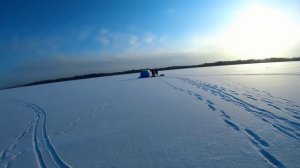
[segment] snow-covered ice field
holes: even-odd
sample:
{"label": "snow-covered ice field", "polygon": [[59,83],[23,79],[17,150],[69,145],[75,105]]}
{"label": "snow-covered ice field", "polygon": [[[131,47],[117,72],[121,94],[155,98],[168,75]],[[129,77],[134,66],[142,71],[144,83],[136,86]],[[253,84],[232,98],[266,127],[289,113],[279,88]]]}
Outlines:
{"label": "snow-covered ice field", "polygon": [[139,74],[122,75],[33,86],[0,91],[0,167],[131,167],[252,167],[300,167],[300,62],[289,62],[287,63],[277,63],[225,66],[164,71],[165,77],[138,79]]}

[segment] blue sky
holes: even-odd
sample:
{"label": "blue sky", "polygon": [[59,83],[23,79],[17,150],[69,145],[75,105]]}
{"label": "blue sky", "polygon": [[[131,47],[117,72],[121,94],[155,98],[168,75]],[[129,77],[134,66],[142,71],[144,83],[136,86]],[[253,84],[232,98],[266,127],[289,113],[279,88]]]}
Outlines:
{"label": "blue sky", "polygon": [[[300,1],[296,0],[197,0],[193,1],[175,0],[74,0],[0,0],[1,4],[0,9],[0,73],[2,86],[24,83],[40,80],[91,73],[117,71],[137,68],[158,67],[177,65],[194,64],[221,60],[259,58],[276,56],[285,57],[297,56],[300,38],[294,36],[298,33]],[[267,34],[262,40],[250,37],[251,32],[256,35]],[[271,33],[264,33],[264,30],[272,27],[279,27]],[[272,43],[274,34],[278,35],[278,43]],[[285,46],[280,50],[272,50],[278,46]],[[261,18],[265,18],[261,22],[255,21]],[[260,29],[262,23],[265,29]],[[284,44],[285,40],[290,42]],[[262,41],[261,44],[255,41]],[[246,19],[246,24],[242,22]]]}

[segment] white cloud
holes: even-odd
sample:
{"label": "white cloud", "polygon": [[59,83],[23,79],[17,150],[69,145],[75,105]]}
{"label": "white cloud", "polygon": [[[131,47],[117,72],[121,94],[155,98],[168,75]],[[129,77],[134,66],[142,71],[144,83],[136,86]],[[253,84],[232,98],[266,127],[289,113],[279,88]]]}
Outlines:
{"label": "white cloud", "polygon": [[111,34],[109,30],[107,29],[101,29],[99,35],[97,36],[97,40],[101,45],[101,46],[105,47],[106,46],[111,42],[110,37],[111,39]]}
{"label": "white cloud", "polygon": [[168,36],[164,35],[159,38],[159,42],[163,43],[167,41],[167,37]]}
{"label": "white cloud", "polygon": [[139,45],[138,38],[139,40],[138,36],[134,35],[129,38],[129,43],[131,47],[135,47]]}
{"label": "white cloud", "polygon": [[146,52],[156,50],[160,50],[167,46],[167,36],[165,35],[160,35],[148,32],[146,33],[132,33],[116,32],[106,29],[101,29],[96,37],[96,40],[100,43],[102,47],[106,47],[101,49],[103,53],[111,52],[111,51],[115,54],[119,53],[128,52],[132,53],[139,52]]}
{"label": "white cloud", "polygon": [[147,43],[154,43],[156,36],[154,34],[150,33],[146,33],[144,37],[144,42]]}

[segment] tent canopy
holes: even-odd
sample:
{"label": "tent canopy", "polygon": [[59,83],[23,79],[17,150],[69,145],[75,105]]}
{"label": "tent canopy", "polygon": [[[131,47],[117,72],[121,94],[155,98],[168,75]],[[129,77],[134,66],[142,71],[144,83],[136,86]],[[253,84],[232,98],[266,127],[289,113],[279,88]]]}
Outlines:
{"label": "tent canopy", "polygon": [[147,78],[151,77],[151,72],[148,70],[142,70],[140,73],[140,78]]}

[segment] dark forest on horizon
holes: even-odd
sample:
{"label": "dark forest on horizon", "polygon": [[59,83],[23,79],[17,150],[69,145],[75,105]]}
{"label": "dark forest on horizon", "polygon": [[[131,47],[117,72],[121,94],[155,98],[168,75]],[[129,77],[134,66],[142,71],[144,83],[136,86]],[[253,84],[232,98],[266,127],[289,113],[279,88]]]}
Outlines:
{"label": "dark forest on horizon", "polygon": [[[295,57],[293,58],[276,58],[256,59],[241,60],[225,61],[220,61],[211,63],[207,63],[195,65],[179,66],[174,66],[159,68],[156,69],[160,71],[169,70],[181,69],[192,68],[206,67],[219,66],[233,65],[244,64],[264,63],[279,62],[300,61],[300,57]],[[131,70],[118,72],[106,73],[97,73],[82,75],[75,76],[62,78],[46,80],[34,82],[26,84],[3,88],[1,89],[9,89],[13,88],[29,86],[36,85],[51,83],[67,81],[84,79],[100,77],[111,76],[117,75],[128,74],[137,73],[141,71],[143,69],[135,69]]]}

